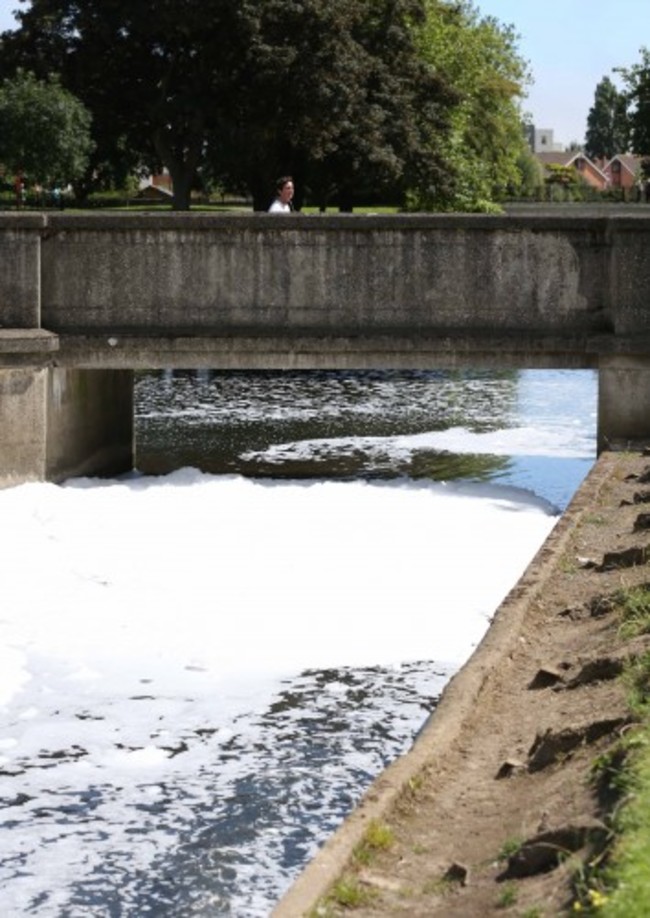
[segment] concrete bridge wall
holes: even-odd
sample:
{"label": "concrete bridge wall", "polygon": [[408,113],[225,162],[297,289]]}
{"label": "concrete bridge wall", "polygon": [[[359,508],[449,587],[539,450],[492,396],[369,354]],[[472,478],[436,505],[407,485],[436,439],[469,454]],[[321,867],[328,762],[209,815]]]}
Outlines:
{"label": "concrete bridge wall", "polygon": [[[132,369],[162,367],[269,368],[592,367],[600,369],[599,444],[650,437],[650,218],[641,210],[628,215],[522,216],[310,216],[171,214],[118,215],[16,214],[0,216],[0,375],[0,449],[0,467],[30,467],[30,476],[56,478],[81,467],[84,471],[119,466],[129,451],[132,429],[105,410],[119,386],[125,412]],[[47,403],[30,409],[43,428],[36,440],[45,444],[45,459],[24,461],[14,455],[16,442],[33,442],[17,431],[26,405],[16,396],[18,373],[33,373],[33,399],[42,388]],[[68,394],[64,411],[51,394],[63,388]],[[60,447],[63,435],[79,448]],[[12,428],[11,398],[19,408]],[[85,427],[95,430],[89,441],[80,432]]]}

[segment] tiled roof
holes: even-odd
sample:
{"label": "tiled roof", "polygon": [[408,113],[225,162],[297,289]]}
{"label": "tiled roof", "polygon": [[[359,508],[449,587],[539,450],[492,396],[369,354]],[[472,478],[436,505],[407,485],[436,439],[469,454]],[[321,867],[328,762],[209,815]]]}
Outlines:
{"label": "tiled roof", "polygon": [[632,154],[618,154],[609,160],[604,168],[608,170],[612,163],[616,160],[620,162],[621,164],[631,175],[636,176],[643,158]]}

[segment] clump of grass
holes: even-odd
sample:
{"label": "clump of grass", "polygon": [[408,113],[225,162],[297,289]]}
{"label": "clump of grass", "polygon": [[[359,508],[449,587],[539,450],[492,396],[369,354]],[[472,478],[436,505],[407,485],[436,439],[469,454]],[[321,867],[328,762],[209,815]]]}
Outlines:
{"label": "clump of grass", "polygon": [[608,521],[606,517],[602,514],[594,513],[585,515],[584,520],[585,524],[597,526],[607,525]]}
{"label": "clump of grass", "polygon": [[628,639],[643,634],[650,633],[650,589],[646,584],[634,587],[620,590],[615,593],[613,599],[622,616],[622,621],[619,632],[622,639]]}
{"label": "clump of grass", "polygon": [[357,863],[366,865],[371,862],[377,852],[388,849],[394,844],[394,834],[392,829],[387,825],[376,820],[372,820],[369,824],[365,832],[362,840],[355,850],[354,855],[354,859]]}
{"label": "clump of grass", "polygon": [[427,880],[423,885],[421,891],[423,895],[434,895],[436,896],[448,894],[454,887],[454,883],[446,877],[438,877]]}
{"label": "clump of grass", "polygon": [[508,908],[515,904],[517,900],[517,888],[515,884],[509,882],[504,888],[498,898],[497,903],[497,908],[504,909]]}
{"label": "clump of grass", "polygon": [[353,909],[366,905],[371,901],[373,894],[369,888],[365,887],[357,880],[351,877],[344,877],[335,884],[328,898],[340,906]]}
{"label": "clump of grass", "polygon": [[638,717],[639,726],[625,733],[613,749],[597,758],[592,767],[592,780],[600,785],[601,799],[608,798],[610,807],[608,820],[612,834],[611,842],[606,850],[580,871],[575,881],[576,899],[573,906],[573,912],[612,918],[647,918],[650,893],[650,652],[627,666],[624,676],[631,710]]}
{"label": "clump of grass", "polygon": [[626,667],[623,677],[628,694],[628,703],[633,714],[643,720],[650,720],[650,652],[640,656]]}
{"label": "clump of grass", "polygon": [[497,859],[499,862],[507,860],[510,857],[518,852],[522,844],[522,840],[519,838],[510,838],[505,841],[498,852]]}
{"label": "clump of grass", "polygon": [[618,834],[605,876],[609,889],[602,895],[606,898],[601,907],[601,913],[609,918],[643,918],[647,917],[650,888],[650,723],[646,723],[636,734],[634,747],[629,758],[628,770],[630,792],[617,817]]}

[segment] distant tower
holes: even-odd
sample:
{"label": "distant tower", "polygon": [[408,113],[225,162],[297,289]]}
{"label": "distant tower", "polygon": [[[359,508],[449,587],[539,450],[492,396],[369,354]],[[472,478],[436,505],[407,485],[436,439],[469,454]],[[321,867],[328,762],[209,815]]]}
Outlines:
{"label": "distant tower", "polygon": [[554,143],[554,133],[553,129],[543,129],[533,128],[533,144],[532,148],[534,153],[553,152],[558,152],[563,150],[562,145]]}
{"label": "distant tower", "polygon": [[534,152],[552,152],[553,148],[553,129],[535,129],[534,134]]}

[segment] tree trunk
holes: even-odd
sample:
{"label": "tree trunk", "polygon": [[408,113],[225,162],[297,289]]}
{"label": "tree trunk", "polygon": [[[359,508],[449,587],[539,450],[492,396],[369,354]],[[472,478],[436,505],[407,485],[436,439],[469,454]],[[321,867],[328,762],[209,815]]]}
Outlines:
{"label": "tree trunk", "polygon": [[[203,133],[196,132],[190,136],[183,137],[178,144],[174,144],[174,139],[166,130],[157,130],[154,136],[154,145],[162,163],[168,169],[172,182],[172,209],[176,211],[186,211],[190,209],[191,199],[191,188],[202,153],[204,144]],[[183,154],[175,155],[175,146],[183,150]]]}
{"label": "tree trunk", "polygon": [[175,211],[186,211],[190,210],[191,202],[191,191],[194,174],[194,169],[189,169],[185,163],[171,163],[166,165],[169,171],[172,183],[172,190],[173,194],[172,203],[172,209]]}

